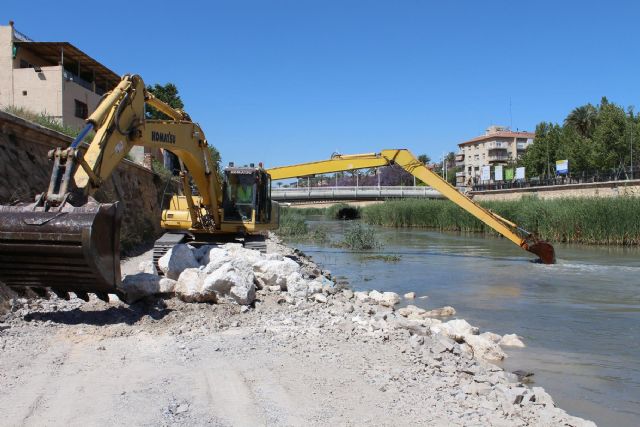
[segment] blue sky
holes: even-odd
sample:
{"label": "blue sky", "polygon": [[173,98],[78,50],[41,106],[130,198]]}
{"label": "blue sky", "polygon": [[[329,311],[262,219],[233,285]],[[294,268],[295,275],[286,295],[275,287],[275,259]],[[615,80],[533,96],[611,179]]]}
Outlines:
{"label": "blue sky", "polygon": [[232,0],[226,1],[179,2],[145,1],[109,2],[110,10],[102,12],[107,4],[63,6],[63,2],[4,2],[0,16],[3,25],[13,18],[17,29],[38,41],[69,41],[119,74],[140,73],[147,83],[176,83],[190,116],[202,125],[210,144],[217,146],[225,162],[245,163],[262,161],[269,166],[328,158],[332,152],[352,153],[376,151],[385,148],[408,148],[417,154],[426,153],[435,159],[445,151],[457,151],[457,143],[480,134],[490,124],[512,125],[513,129],[532,130],[539,121],[561,121],[573,107],[589,102],[597,103],[603,95],[622,106],[638,105],[640,1],[605,1],[379,1]]}

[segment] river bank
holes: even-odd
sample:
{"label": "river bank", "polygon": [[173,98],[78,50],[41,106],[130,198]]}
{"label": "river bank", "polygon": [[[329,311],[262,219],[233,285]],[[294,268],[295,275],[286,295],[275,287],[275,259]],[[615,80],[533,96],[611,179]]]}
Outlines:
{"label": "river bank", "polygon": [[[575,243],[601,245],[640,245],[640,197],[622,196],[613,198],[577,198],[541,199],[534,197],[524,197],[520,200],[479,202],[481,205],[514,222],[523,228],[550,242]],[[442,200],[404,199],[374,204],[359,208],[341,204],[324,209],[312,208],[302,209],[290,208],[286,210],[295,211],[300,215],[324,215],[327,219],[354,219],[353,215],[341,218],[339,212],[351,209],[351,215],[356,214],[367,224],[401,228],[422,228],[443,231],[477,232],[495,234],[489,227],[450,201]]]}
{"label": "river bank", "polygon": [[[504,371],[481,356],[485,347],[492,353],[502,351],[487,335],[460,320],[451,322],[395,309],[394,296],[352,292],[349,288],[327,284],[313,293],[301,293],[303,288],[264,287],[256,291],[256,300],[249,306],[221,300],[216,304],[188,304],[176,298],[165,300],[153,298],[128,306],[118,302],[45,300],[14,301],[12,311],[4,316],[0,334],[1,362],[7,368],[0,372],[0,401],[5,425],[62,425],[123,424],[146,425],[248,425],[265,424],[288,425],[327,425],[331,424],[376,425],[419,424],[444,425],[592,425],[555,407],[550,396],[538,387],[530,389],[520,383],[517,376]],[[329,276],[307,258],[274,240],[269,241],[270,251],[295,259],[306,278],[307,290],[317,278]],[[122,265],[125,271],[134,272],[142,256]]]}
{"label": "river bank", "polygon": [[[640,247],[555,244],[559,264],[546,266],[530,262],[528,254],[521,252],[509,240],[473,233],[441,232],[415,228],[391,228],[372,226],[384,247],[375,251],[354,251],[324,243],[303,240],[296,245],[321,265],[344,276],[355,290],[375,289],[402,294],[412,290],[430,297],[425,300],[418,299],[414,304],[425,309],[450,305],[455,307],[457,315],[486,330],[502,334],[515,333],[523,337],[526,348],[509,350],[507,359],[501,363],[507,370],[519,369],[535,372],[533,380],[548,391],[562,408],[575,415],[590,419],[601,425],[635,426],[640,415],[640,361],[637,357],[640,346],[640,297],[637,278],[640,273]],[[340,241],[353,222],[347,221],[332,221],[316,218],[307,222],[310,229],[323,228],[330,241]]]}

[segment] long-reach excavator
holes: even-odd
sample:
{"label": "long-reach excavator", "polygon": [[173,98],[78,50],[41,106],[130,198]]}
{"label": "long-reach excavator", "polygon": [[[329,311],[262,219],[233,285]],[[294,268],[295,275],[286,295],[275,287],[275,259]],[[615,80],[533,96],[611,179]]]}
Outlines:
{"label": "long-reach excavator", "polygon": [[437,174],[430,170],[409,151],[405,149],[387,149],[377,153],[346,155],[337,154],[328,160],[312,162],[289,166],[266,169],[272,180],[277,180],[350,170],[397,165],[439,192],[444,196],[520,247],[537,255],[541,263],[550,264],[555,263],[555,253],[553,247],[548,243],[540,240],[536,236],[497,214],[479,205],[464,195]]}
{"label": "long-reach excavator", "polygon": [[[117,86],[105,96],[87,121],[87,125],[69,147],[52,150],[49,154],[53,168],[48,190],[37,196],[34,203],[0,207],[0,281],[17,290],[29,288],[41,296],[50,291],[63,298],[69,298],[69,291],[86,301],[90,292],[107,301],[110,293],[121,295],[119,235],[122,213],[118,203],[98,203],[93,197],[134,145],[169,151],[178,157],[181,165],[180,177],[182,191],[171,198],[168,209],[162,211],[161,225],[167,232],[155,243],[154,256],[155,261],[174,244],[187,241],[205,243],[239,238],[248,247],[263,249],[263,232],[278,228],[278,204],[270,198],[271,181],[288,178],[397,164],[519,246],[539,256],[541,263],[555,262],[553,247],[515,224],[476,204],[423,165],[407,149],[384,150],[379,153],[334,156],[329,160],[267,169],[258,166],[225,168],[222,181],[212,160],[203,131],[185,112],[174,109],[148,92],[142,79],[136,75],[125,75]],[[154,107],[170,118],[166,120],[152,120],[145,117],[145,104]],[[88,146],[82,142],[92,129],[95,135]]]}

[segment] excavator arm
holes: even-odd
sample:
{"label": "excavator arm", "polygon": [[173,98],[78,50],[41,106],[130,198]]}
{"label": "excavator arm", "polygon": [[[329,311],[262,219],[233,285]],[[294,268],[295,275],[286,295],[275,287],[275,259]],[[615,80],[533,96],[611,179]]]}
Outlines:
{"label": "excavator arm", "polygon": [[430,170],[409,151],[405,149],[387,149],[377,153],[373,153],[350,155],[335,155],[329,160],[320,161],[288,166],[271,168],[267,170],[273,180],[285,179],[317,174],[330,173],[349,170],[387,166],[397,164],[417,178],[441,193],[441,194],[520,247],[538,256],[541,262],[548,264],[555,263],[555,255],[553,247],[548,243],[540,240],[534,235],[518,226],[512,222],[484,208],[461,193],[438,175]]}
{"label": "excavator arm", "polygon": [[[126,75],[116,87],[104,97],[96,109],[87,120],[87,125],[69,147],[52,150],[48,155],[53,162],[53,169],[48,190],[37,196],[35,203],[12,206],[0,206],[0,280],[16,290],[27,287],[38,293],[45,294],[47,288],[62,297],[69,298],[69,291],[88,301],[88,293],[94,293],[105,301],[110,293],[120,294],[119,236],[121,213],[118,203],[100,204],[92,197],[134,146],[143,146],[167,150],[177,155],[185,167],[181,172],[189,207],[192,228],[211,233],[221,228],[220,207],[222,203],[221,186],[202,129],[183,112],[172,108],[147,92],[143,81],[138,75]],[[153,106],[168,116],[170,120],[148,120],[145,116],[145,104]],[[201,197],[192,198],[189,185],[191,177]],[[92,129],[96,132],[87,148],[82,142]]]}

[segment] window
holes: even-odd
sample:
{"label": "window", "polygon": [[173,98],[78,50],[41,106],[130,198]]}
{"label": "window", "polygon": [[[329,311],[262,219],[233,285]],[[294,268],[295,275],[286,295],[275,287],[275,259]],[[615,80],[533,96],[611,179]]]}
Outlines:
{"label": "window", "polygon": [[88,116],[88,109],[87,104],[77,100],[75,100],[75,117],[81,118],[82,119],[86,119]]}
{"label": "window", "polygon": [[23,90],[22,93],[23,96],[27,96],[28,92],[25,90]]}

